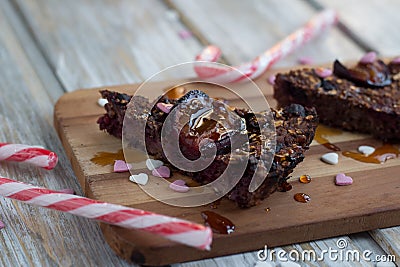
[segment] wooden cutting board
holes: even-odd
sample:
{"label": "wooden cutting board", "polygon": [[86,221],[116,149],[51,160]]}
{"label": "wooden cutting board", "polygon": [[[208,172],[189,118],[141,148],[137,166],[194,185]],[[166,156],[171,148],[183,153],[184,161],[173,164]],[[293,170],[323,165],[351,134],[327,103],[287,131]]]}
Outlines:
{"label": "wooden cutting board", "polygon": [[[392,159],[383,164],[362,163],[340,155],[338,165],[328,165],[320,161],[321,155],[331,151],[314,141],[304,160],[295,170],[290,181],[294,189],[287,192],[277,192],[257,206],[249,209],[240,209],[224,198],[215,210],[210,205],[193,208],[180,208],[167,205],[153,199],[128,180],[130,173],[112,173],[113,165],[100,166],[91,161],[98,152],[116,153],[122,149],[121,141],[99,130],[96,121],[98,117],[104,113],[104,109],[98,106],[99,90],[108,89],[132,94],[139,84],[80,90],[63,95],[55,105],[54,123],[64,147],[86,196],[95,199],[147,210],[202,223],[201,211],[212,210],[230,219],[236,226],[235,232],[229,235],[215,234],[211,251],[201,251],[139,231],[129,230],[101,223],[101,228],[108,243],[118,255],[130,261],[146,265],[161,265],[207,258],[261,249],[266,245],[271,247],[319,239],[392,226],[400,225],[400,182],[398,174],[400,170],[400,158]],[[327,136],[328,140],[344,150],[356,151],[359,145],[371,145],[377,147],[383,144],[367,135],[340,132],[335,135]],[[267,73],[256,81],[272,107],[277,104],[272,97],[272,88],[265,80],[272,73]],[[335,186],[334,177],[340,171],[354,178],[354,183],[350,186]],[[293,198],[295,193],[307,193],[312,198],[309,203],[297,203]],[[154,92],[161,91],[178,83],[175,82],[160,82],[152,84]],[[303,174],[312,176],[312,182],[304,185],[298,181],[298,177]],[[220,96],[229,100],[231,104],[235,105],[236,98],[225,94]],[[224,93],[215,90],[215,96]],[[251,98],[256,96],[246,95]]]}

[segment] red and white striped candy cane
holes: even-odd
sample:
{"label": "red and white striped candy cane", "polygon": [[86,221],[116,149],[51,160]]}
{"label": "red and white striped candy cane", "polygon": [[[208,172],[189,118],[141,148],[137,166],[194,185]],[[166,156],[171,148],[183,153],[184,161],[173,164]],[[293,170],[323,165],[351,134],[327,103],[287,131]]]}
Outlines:
{"label": "red and white striped candy cane", "polygon": [[45,149],[43,147],[20,144],[0,143],[0,161],[13,161],[29,163],[42,168],[49,170],[53,169],[56,165],[58,161],[58,157],[56,153]]}
{"label": "red and white striped candy cane", "polygon": [[[200,54],[196,56],[196,61],[202,61],[202,63],[197,64],[194,69],[199,78],[218,83],[228,83],[241,81],[247,77],[251,79],[257,78],[279,60],[303,45],[324,30],[336,23],[338,19],[336,11],[330,10],[326,10],[319,13],[309,21],[305,25],[288,36],[268,50],[254,59],[254,60],[232,68],[224,65],[212,64],[207,64],[207,62],[216,62],[222,53],[219,48],[215,46],[207,46]],[[234,70],[236,69],[240,72]]]}
{"label": "red and white striped candy cane", "polygon": [[37,187],[7,178],[0,177],[0,195],[6,197],[27,203],[43,207],[61,211],[111,224],[130,229],[137,229],[159,235],[176,242],[201,249],[209,249],[212,241],[212,232],[210,228],[205,226],[180,219],[157,214],[143,210],[131,208],[119,205],[102,202],[75,195],[61,193],[58,191]]}

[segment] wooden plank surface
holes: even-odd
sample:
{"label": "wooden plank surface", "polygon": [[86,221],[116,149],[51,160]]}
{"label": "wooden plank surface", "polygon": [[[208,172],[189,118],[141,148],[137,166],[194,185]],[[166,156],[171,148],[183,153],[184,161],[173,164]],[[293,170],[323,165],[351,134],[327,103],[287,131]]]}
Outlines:
{"label": "wooden plank surface", "polygon": [[[231,64],[237,64],[251,60],[306,23],[311,17],[317,13],[315,9],[301,1],[293,0],[283,4],[281,0],[265,1],[231,1],[227,0],[219,1],[206,0],[200,1],[170,0],[170,5],[180,11],[185,19],[210,43],[220,47],[226,60]],[[275,64],[277,68],[297,65],[299,57],[309,57],[316,63],[322,63],[331,62],[337,58],[348,60],[356,59],[364,52],[336,28],[335,27],[312,41],[291,55]]]}
{"label": "wooden plank surface", "polygon": [[[21,143],[36,145],[42,145],[58,154],[61,162],[53,171],[47,171],[23,164],[0,162],[1,176],[2,176],[54,189],[73,188],[78,194],[82,192],[68,161],[53,126],[52,114],[55,101],[64,93],[61,87],[53,76],[50,68],[41,57],[40,53],[21,24],[7,1],[0,1],[0,63],[1,68],[0,75],[1,86],[0,111],[1,128],[0,133],[0,142]],[[5,224],[5,228],[0,230],[0,266],[52,266],[59,265],[66,266],[99,265],[105,261],[112,265],[124,266],[126,262],[116,257],[106,244],[101,234],[97,223],[84,219],[49,210],[38,208],[6,199],[0,198],[0,218]]]}
{"label": "wooden plank surface", "polygon": [[[341,157],[341,163],[336,166],[328,166],[319,160],[327,150],[324,146],[314,143],[308,152],[305,160],[293,174],[295,178],[307,172],[314,180],[310,185],[302,185],[293,178],[292,183],[295,189],[286,194],[276,193],[259,206],[246,210],[240,210],[228,201],[223,201],[216,211],[234,221],[237,227],[236,233],[228,237],[223,235],[215,235],[212,252],[203,253],[152,237],[143,236],[129,231],[106,226],[102,228],[105,236],[111,246],[124,258],[132,259],[134,255],[140,255],[144,263],[154,265],[212,257],[243,251],[257,249],[265,243],[271,246],[290,244],[396,225],[400,224],[400,203],[398,197],[398,188],[392,186],[398,179],[391,174],[400,170],[400,159],[396,159],[381,165],[360,163],[348,158]],[[112,172],[112,162],[106,166],[99,166],[90,161],[99,151],[115,152],[121,149],[121,144],[113,141],[111,136],[97,130],[95,111],[100,110],[96,105],[98,89],[75,92],[65,96],[57,103],[55,116],[56,126],[68,155],[72,158],[73,166],[87,195],[100,200],[144,209],[177,217],[181,217],[192,221],[201,222],[200,211],[210,208],[205,207],[184,209],[166,205],[148,196],[137,186],[128,181],[129,174],[116,174]],[[360,140],[354,141],[353,134],[344,135],[335,143],[344,150],[354,150],[361,144],[367,143],[376,147],[381,143],[365,135],[359,136]],[[356,182],[349,188],[334,186],[333,177],[339,172],[343,172],[353,177]],[[313,201],[305,206],[294,201],[292,194],[305,191],[311,193]],[[152,91],[163,90],[168,85],[161,83],[152,85]],[[110,89],[118,91],[132,90],[135,86],[121,86]],[[261,84],[266,87],[263,91],[271,92],[271,86],[266,83],[263,76]],[[318,243],[328,246],[338,239],[329,239]],[[266,216],[267,224],[262,215],[268,206],[271,210]],[[84,139],[88,136],[95,141],[88,144]],[[79,111],[79,106],[85,106],[86,111]],[[87,99],[92,99],[92,104],[87,104]],[[71,110],[72,102],[76,108]],[[384,179],[375,179],[378,175]],[[255,235],[259,236],[257,240],[253,239]],[[124,250],[118,249],[124,246]]]}
{"label": "wooden plank surface", "polygon": [[314,0],[322,6],[333,8],[340,11],[340,20],[361,40],[369,45],[373,50],[377,51],[383,56],[392,57],[400,55],[400,50],[398,44],[400,41],[400,37],[397,26],[400,22],[400,18],[398,15],[398,10],[400,10],[400,2],[395,0],[369,0],[362,3],[359,1],[354,1],[338,0],[334,1],[324,0]]}
{"label": "wooden plank surface", "polygon": [[[179,36],[179,32],[187,29],[174,15],[174,11],[169,10],[161,1],[136,1],[124,0],[116,1],[79,1],[79,9],[75,1],[64,1],[60,2],[43,0],[33,1],[21,1],[17,0],[18,6],[28,23],[46,58],[57,76],[67,91],[83,88],[126,83],[139,82],[167,67],[180,63],[194,60],[194,55],[202,49],[196,38],[189,38],[182,40]],[[193,76],[193,72],[180,73],[175,77],[159,76],[163,79]]]}
{"label": "wooden plank surface", "polygon": [[[201,28],[193,23],[177,20],[173,11],[158,1],[82,1],[82,6],[70,1],[57,2],[45,0],[26,1],[12,0],[19,13],[15,14],[8,8],[4,8],[6,1],[1,2],[1,9],[6,10],[7,18],[19,34],[16,47],[21,43],[28,59],[36,66],[35,71],[43,85],[39,87],[44,90],[33,93],[32,98],[41,103],[42,95],[47,94],[53,101],[61,94],[56,90],[59,81],[62,89],[70,91],[79,88],[131,82],[139,82],[172,63],[191,60],[202,47],[196,38],[182,39],[178,37],[178,31],[188,29],[206,38],[198,38],[204,43],[215,43],[207,37],[214,29],[210,28]],[[237,55],[233,53],[226,57],[226,51],[231,49],[229,45],[231,35],[227,34],[225,39],[216,44],[223,46],[226,62],[235,63],[250,59],[266,48],[265,39],[256,38],[267,38],[268,44],[272,44],[307,20],[314,11],[305,1],[292,1],[280,3],[277,2],[267,7],[264,3],[251,2],[246,8],[254,11],[253,5],[261,5],[260,12],[246,12],[240,16],[243,26],[230,23],[218,23],[221,35],[234,32],[238,25],[245,29],[245,36],[251,39],[243,49],[240,39],[235,39],[235,48]],[[337,49],[337,54],[331,57],[343,54],[343,58],[356,58],[363,52],[338,33],[334,33],[339,39],[328,37],[328,41],[322,37],[313,42],[286,61],[281,65],[289,65],[294,63],[300,55],[308,55],[317,60],[331,49]],[[181,265],[209,266],[218,262],[218,266],[237,264],[237,266],[251,266],[255,261],[253,253],[247,253],[236,257],[228,257],[202,262],[195,262]],[[276,19],[267,21],[264,28],[269,33],[261,37],[258,31],[248,30],[247,21],[260,21],[259,16],[270,17],[275,17],[274,13],[282,14],[286,17],[284,22],[278,24]],[[103,258],[99,258],[97,252],[101,243],[96,244],[96,233],[93,237],[94,251],[87,249],[87,265],[98,265],[96,259],[112,263],[116,262],[111,252],[102,254]],[[211,3],[207,2],[194,12],[189,12],[195,4],[187,0],[186,4],[174,3],[186,19],[206,11]],[[373,241],[365,237],[358,239],[351,236],[351,240],[356,248],[359,244],[374,248]],[[224,13],[226,8],[231,5],[242,7],[238,2],[226,4],[222,1],[216,3],[216,9]],[[57,255],[39,260],[44,266],[49,258],[57,262],[64,257]],[[292,12],[288,17],[284,12],[291,9],[292,5],[303,12]],[[43,131],[36,125],[32,125],[31,131],[34,135]],[[2,131],[7,137],[15,135],[14,129],[11,134],[7,127]],[[78,261],[84,257],[73,249],[70,255],[78,255]],[[45,111],[42,115],[51,122],[51,114]],[[67,175],[72,175],[69,166],[65,166]],[[228,17],[225,12],[224,16],[228,21],[239,16]],[[38,103],[32,110],[43,110]],[[12,69],[9,73],[14,76],[19,70]],[[206,13],[208,20],[216,20],[210,14]],[[28,68],[24,67],[23,72],[32,75]],[[315,248],[323,247],[323,243],[316,243]],[[12,265],[20,265],[10,257]],[[4,31],[5,38],[9,38],[9,31]],[[382,5],[382,8],[390,9],[390,5]],[[27,252],[18,258],[21,259],[31,252]],[[388,20],[380,20],[389,23],[396,18]],[[20,108],[10,107],[10,109],[19,111]],[[348,6],[340,6],[341,12]],[[307,263],[306,265],[320,265],[317,263]],[[25,251],[17,246],[14,250]],[[321,58],[321,62],[329,61]],[[276,27],[279,33],[274,33]],[[77,240],[80,240],[79,230]],[[60,150],[61,146],[55,145]],[[256,15],[256,19],[251,18]]]}

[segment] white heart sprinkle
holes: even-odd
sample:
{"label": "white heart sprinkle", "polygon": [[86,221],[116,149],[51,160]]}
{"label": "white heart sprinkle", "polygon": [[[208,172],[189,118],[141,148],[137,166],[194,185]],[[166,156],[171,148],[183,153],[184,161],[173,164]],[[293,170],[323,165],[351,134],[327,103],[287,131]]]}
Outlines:
{"label": "white heart sprinkle", "polygon": [[375,148],[370,146],[362,145],[363,146],[359,146],[358,149],[359,152],[367,156],[373,153],[374,153],[375,149]]}
{"label": "white heart sprinkle", "polygon": [[282,267],[300,267],[302,266],[298,264],[298,263],[290,261],[286,261],[288,262],[280,262],[279,266]]}
{"label": "white heart sprinkle", "polygon": [[147,159],[146,161],[146,165],[149,170],[152,171],[155,169],[159,168],[159,167],[164,165],[164,163],[162,161],[158,160],[151,159]]}
{"label": "white heart sprinkle", "polygon": [[256,262],[256,263],[254,267],[273,267],[273,265],[269,262],[263,261],[260,261]]}
{"label": "white heart sprinkle", "polygon": [[144,173],[141,173],[137,175],[131,175],[129,178],[130,181],[138,184],[145,185],[147,184],[148,180],[148,175]]}
{"label": "white heart sprinkle", "polygon": [[338,157],[339,157],[337,153],[333,152],[329,152],[331,153],[327,153],[322,156],[321,159],[323,162],[334,165],[338,163]]}
{"label": "white heart sprinkle", "polygon": [[388,262],[382,261],[381,262],[377,262],[376,265],[376,267],[396,267],[396,266],[393,262],[387,261]]}
{"label": "white heart sprinkle", "polygon": [[108,102],[108,100],[103,98],[99,98],[97,102],[99,106],[104,107]]}

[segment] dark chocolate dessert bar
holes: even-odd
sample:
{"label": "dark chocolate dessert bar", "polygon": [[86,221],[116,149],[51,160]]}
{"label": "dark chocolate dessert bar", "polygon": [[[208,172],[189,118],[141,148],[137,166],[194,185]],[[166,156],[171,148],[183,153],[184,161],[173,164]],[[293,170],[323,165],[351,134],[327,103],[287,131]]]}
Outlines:
{"label": "dark chocolate dessert bar", "polygon": [[368,133],[382,140],[400,140],[400,60],[396,59],[387,64],[376,58],[369,61],[361,61],[351,68],[346,67],[336,60],[333,65],[333,71],[327,75],[321,75],[321,68],[306,68],[277,74],[274,87],[274,95],[280,106],[296,103],[310,107],[315,107],[319,116],[320,122],[330,126],[339,127],[346,130]]}
{"label": "dark chocolate dessert bar", "polygon": [[[254,206],[274,192],[283,188],[291,172],[304,158],[304,154],[313,138],[318,121],[315,109],[294,104],[278,110],[273,109],[255,114],[243,109],[228,108],[219,102],[214,100],[201,91],[194,90],[189,92],[179,100],[162,97],[155,103],[151,103],[145,98],[138,96],[133,96],[132,106],[127,109],[127,105],[115,100],[120,99],[126,100],[131,97],[114,92],[102,91],[102,96],[107,98],[109,102],[106,106],[107,113],[99,119],[100,129],[105,130],[114,136],[121,137],[122,119],[125,115],[137,131],[124,131],[124,138],[130,142],[130,146],[146,150],[149,155],[168,163],[170,158],[166,156],[169,146],[173,147],[168,140],[161,144],[162,127],[168,136],[177,135],[181,152],[186,159],[197,160],[201,154],[207,155],[209,149],[214,148],[216,153],[211,164],[206,168],[196,172],[177,170],[191,177],[200,184],[207,184],[218,178],[227,168],[230,163],[230,154],[233,150],[237,152],[237,158],[233,158],[233,163],[241,160],[240,153],[248,153],[243,173],[239,181],[235,186],[226,196],[240,207],[244,208]],[[263,167],[262,138],[271,138],[275,143],[275,150],[265,153],[271,156],[272,163],[264,181],[254,192],[249,192],[249,186],[257,167]],[[158,108],[157,103],[173,104],[171,111],[176,109],[174,114],[178,114],[182,117],[187,116],[189,123],[183,125],[178,125],[178,120],[170,122],[165,118],[169,115]],[[267,136],[261,135],[260,125],[267,125],[268,114],[273,120],[274,136]],[[230,130],[228,132],[212,118],[221,116]],[[190,111],[194,100],[201,102],[201,108]],[[143,142],[136,136],[145,136]]]}

